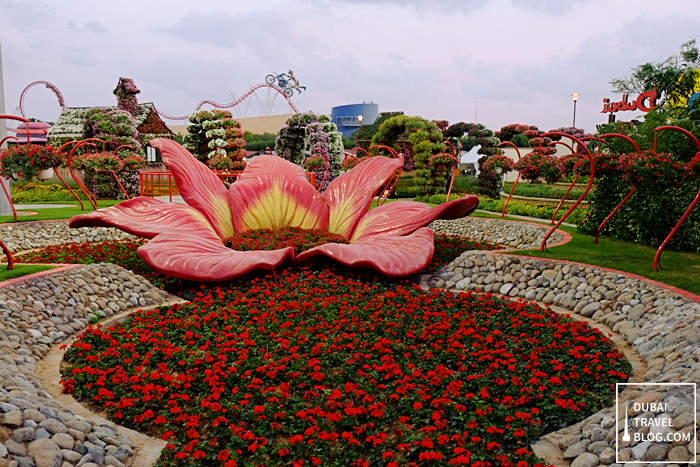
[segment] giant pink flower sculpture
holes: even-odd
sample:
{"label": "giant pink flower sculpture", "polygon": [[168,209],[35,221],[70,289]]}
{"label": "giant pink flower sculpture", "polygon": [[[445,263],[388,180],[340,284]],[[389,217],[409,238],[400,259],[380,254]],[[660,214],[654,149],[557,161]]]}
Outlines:
{"label": "giant pink flower sculpture", "polygon": [[[480,202],[476,196],[469,196],[434,207],[414,202],[393,202],[368,211],[374,196],[404,162],[400,159],[373,157],[333,180],[323,194],[318,193],[307,180],[303,169],[279,157],[264,155],[254,158],[228,190],[215,174],[180,145],[168,139],[154,139],[149,144],[161,149],[163,161],[170,167],[180,192],[187,205],[166,203],[150,198],[140,197],[70,219],[70,226],[112,226],[135,235],[152,239],[137,252],[151,267],[170,276],[201,282],[223,281],[237,277],[256,269],[272,270],[286,260],[301,262],[318,255],[324,255],[350,267],[369,267],[395,278],[412,274],[424,269],[433,257],[433,232],[425,226],[435,219],[464,217],[474,211]],[[255,229],[279,229],[287,226],[323,230],[344,236],[350,244],[327,243],[313,248],[295,256],[292,247],[269,251],[236,251],[225,246],[224,241],[235,234]]]}

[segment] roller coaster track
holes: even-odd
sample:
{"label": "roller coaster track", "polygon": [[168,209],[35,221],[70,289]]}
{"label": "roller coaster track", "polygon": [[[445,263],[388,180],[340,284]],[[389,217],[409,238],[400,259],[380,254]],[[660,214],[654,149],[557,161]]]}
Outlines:
{"label": "roller coaster track", "polygon": [[58,102],[61,108],[61,112],[65,111],[65,102],[63,97],[59,89],[54,85],[46,81],[36,81],[32,83],[25,87],[20,97],[20,101],[19,108],[21,114],[23,118],[27,118],[24,111],[24,102],[25,96],[29,89],[37,85],[43,84],[55,94],[58,100]]}
{"label": "roller coaster track", "polygon": [[[239,98],[228,104],[221,104],[208,100],[201,101],[194,110],[198,111],[206,104],[212,105],[213,107],[222,109],[234,107],[250,96],[252,94],[258,89],[266,87],[271,88],[279,93],[284,97],[291,108],[296,113],[298,113],[298,109],[294,105],[289,97],[285,95],[283,90],[279,87],[273,84],[261,83],[263,84],[258,84],[252,87],[244,94]],[[163,117],[170,120],[185,120],[190,116],[178,117],[174,117],[166,114],[156,109],[159,114]]]}

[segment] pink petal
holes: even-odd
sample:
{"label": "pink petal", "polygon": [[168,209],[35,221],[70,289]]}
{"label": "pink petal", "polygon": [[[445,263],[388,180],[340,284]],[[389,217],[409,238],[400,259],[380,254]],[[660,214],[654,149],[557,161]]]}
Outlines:
{"label": "pink petal", "polygon": [[199,161],[179,144],[171,140],[163,138],[158,138],[150,141],[150,145],[161,150],[163,162],[169,167],[173,174],[179,191],[186,203],[206,216],[212,226],[222,240],[234,235],[234,231],[231,213],[227,198],[227,190],[222,181],[205,165]]}
{"label": "pink petal", "polygon": [[275,230],[289,226],[311,229],[327,229],[328,215],[328,208],[324,199],[308,181],[304,170],[298,166],[277,156],[261,155],[252,159],[238,179],[230,188],[229,199],[236,231],[241,232],[248,230],[265,228]]}
{"label": "pink petal", "polygon": [[256,269],[273,270],[285,260],[294,258],[293,247],[270,251],[235,251],[223,245],[216,235],[212,234],[203,236],[175,233],[166,233],[158,236],[137,250],[137,254],[149,265],[160,272],[178,278],[198,282],[217,282],[233,279]]}
{"label": "pink petal", "polygon": [[398,201],[388,203],[370,210],[366,215],[361,218],[353,234],[351,241],[353,243],[364,237],[375,235],[387,235],[400,236],[409,234],[439,218],[451,219],[465,217],[475,210],[479,204],[478,196],[468,195],[463,198],[444,203],[436,207],[431,207],[426,204],[408,201]]}
{"label": "pink petal", "polygon": [[114,227],[134,235],[147,238],[152,238],[159,234],[169,232],[212,234],[215,233],[208,221],[199,211],[186,205],[167,203],[155,199],[143,197],[138,197],[120,203],[114,206],[100,209],[91,213],[79,215],[72,218],[69,223],[69,227],[90,227],[95,226]]}
{"label": "pink petal", "polygon": [[354,168],[331,181],[323,195],[329,205],[329,231],[350,238],[359,219],[367,212],[376,193],[389,179],[402,164],[401,159],[392,159],[380,156],[370,158],[360,163]]}
{"label": "pink petal", "polygon": [[296,257],[296,262],[301,262],[319,255],[327,256],[344,265],[356,268],[371,268],[391,277],[400,277],[414,274],[424,269],[432,259],[434,248],[432,231],[427,228],[422,228],[410,235],[397,237],[393,236],[376,235],[359,239],[356,243],[348,244],[331,243],[322,245],[303,252]]}

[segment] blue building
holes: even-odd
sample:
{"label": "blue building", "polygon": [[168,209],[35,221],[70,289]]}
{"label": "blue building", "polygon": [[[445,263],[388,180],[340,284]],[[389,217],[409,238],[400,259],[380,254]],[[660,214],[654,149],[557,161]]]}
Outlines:
{"label": "blue building", "polygon": [[378,104],[374,103],[363,103],[361,104],[352,104],[334,107],[331,110],[331,118],[338,128],[338,129],[344,136],[349,138],[354,131],[358,129],[361,125],[366,125],[373,124],[378,117],[379,113]]}

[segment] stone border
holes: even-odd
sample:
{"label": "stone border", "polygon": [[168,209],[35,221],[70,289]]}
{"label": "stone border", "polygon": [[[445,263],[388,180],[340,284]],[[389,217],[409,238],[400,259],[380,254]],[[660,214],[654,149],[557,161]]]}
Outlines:
{"label": "stone border", "polygon": [[34,221],[0,224],[0,236],[11,252],[20,252],[49,246],[78,243],[95,243],[105,241],[127,240],[139,238],[112,227],[90,227],[70,228],[68,224],[69,220],[57,220]]}
{"label": "stone border", "polygon": [[[459,219],[439,219],[434,221],[428,226],[436,233],[452,235],[459,235],[477,241],[484,241],[504,246],[508,249],[498,251],[506,251],[539,249],[546,234],[551,230],[551,226],[532,222],[467,216]],[[571,235],[567,232],[558,229],[547,239],[547,247],[551,247],[563,245],[572,239]],[[475,231],[477,235],[469,235]]]}
{"label": "stone border", "polygon": [[[67,264],[63,263],[59,264],[49,263],[14,263],[16,264],[27,265],[58,266],[54,268],[26,275],[0,282],[0,288],[18,284],[25,281],[61,272],[78,267],[85,266],[82,264]],[[4,266],[5,264],[0,264],[0,266]]]}
{"label": "stone border", "polygon": [[[95,420],[102,424],[116,425],[136,444],[134,458],[130,467],[150,467],[155,465],[167,443],[167,442],[159,438],[155,438],[115,423],[99,415],[78,401],[69,394],[63,394],[60,382],[62,378],[61,371],[62,362],[67,348],[62,348],[64,344],[70,346],[76,339],[72,336],[61,345],[54,345],[47,355],[37,364],[37,372],[49,393],[57,400],[63,402],[68,409],[90,420]],[[137,310],[129,310],[111,317],[107,320],[98,324],[106,328],[111,327],[118,323],[123,323],[133,314],[142,311],[147,311],[162,306],[171,306],[177,303],[185,303],[185,300],[179,299],[163,303],[155,306],[147,307]]]}
{"label": "stone border", "polygon": [[[60,375],[44,384],[44,370],[48,364],[60,371],[60,361],[43,359],[54,346],[54,350],[67,338],[83,330],[88,324],[88,318],[114,316],[115,311],[127,316],[140,306],[167,304],[173,301],[169,294],[155,287],[143,278],[112,264],[101,263],[86,265],[68,265],[60,270],[54,269],[34,277],[26,276],[6,282],[0,288],[0,372],[0,466],[45,465],[60,465],[63,461],[88,467],[105,464],[120,467],[131,464],[135,445],[114,423],[98,418],[81,406],[73,411],[64,402],[63,396],[56,397],[45,387],[60,381]],[[152,465],[149,461],[140,465]]]}
{"label": "stone border", "polygon": [[[634,352],[647,363],[641,377],[644,383],[700,382],[700,297],[678,289],[616,270],[584,264],[515,255],[503,255],[498,251],[472,251],[465,253],[425,282],[454,293],[466,290],[499,294],[511,299],[523,298],[590,324],[594,327],[603,323],[627,342]],[[620,402],[633,409],[632,403],[662,402],[664,409],[643,413],[631,411],[632,417],[665,419],[694,437],[690,442],[676,443],[625,442],[620,438],[624,417],[616,421],[615,407],[607,408],[570,427],[545,435],[531,447],[534,451],[556,465],[576,467],[608,466],[615,462],[614,444],[617,438],[620,448],[621,461],[687,463],[687,459],[700,449],[698,442],[700,434],[692,432],[691,397],[681,390],[648,386],[642,390],[625,390],[620,395]]]}

